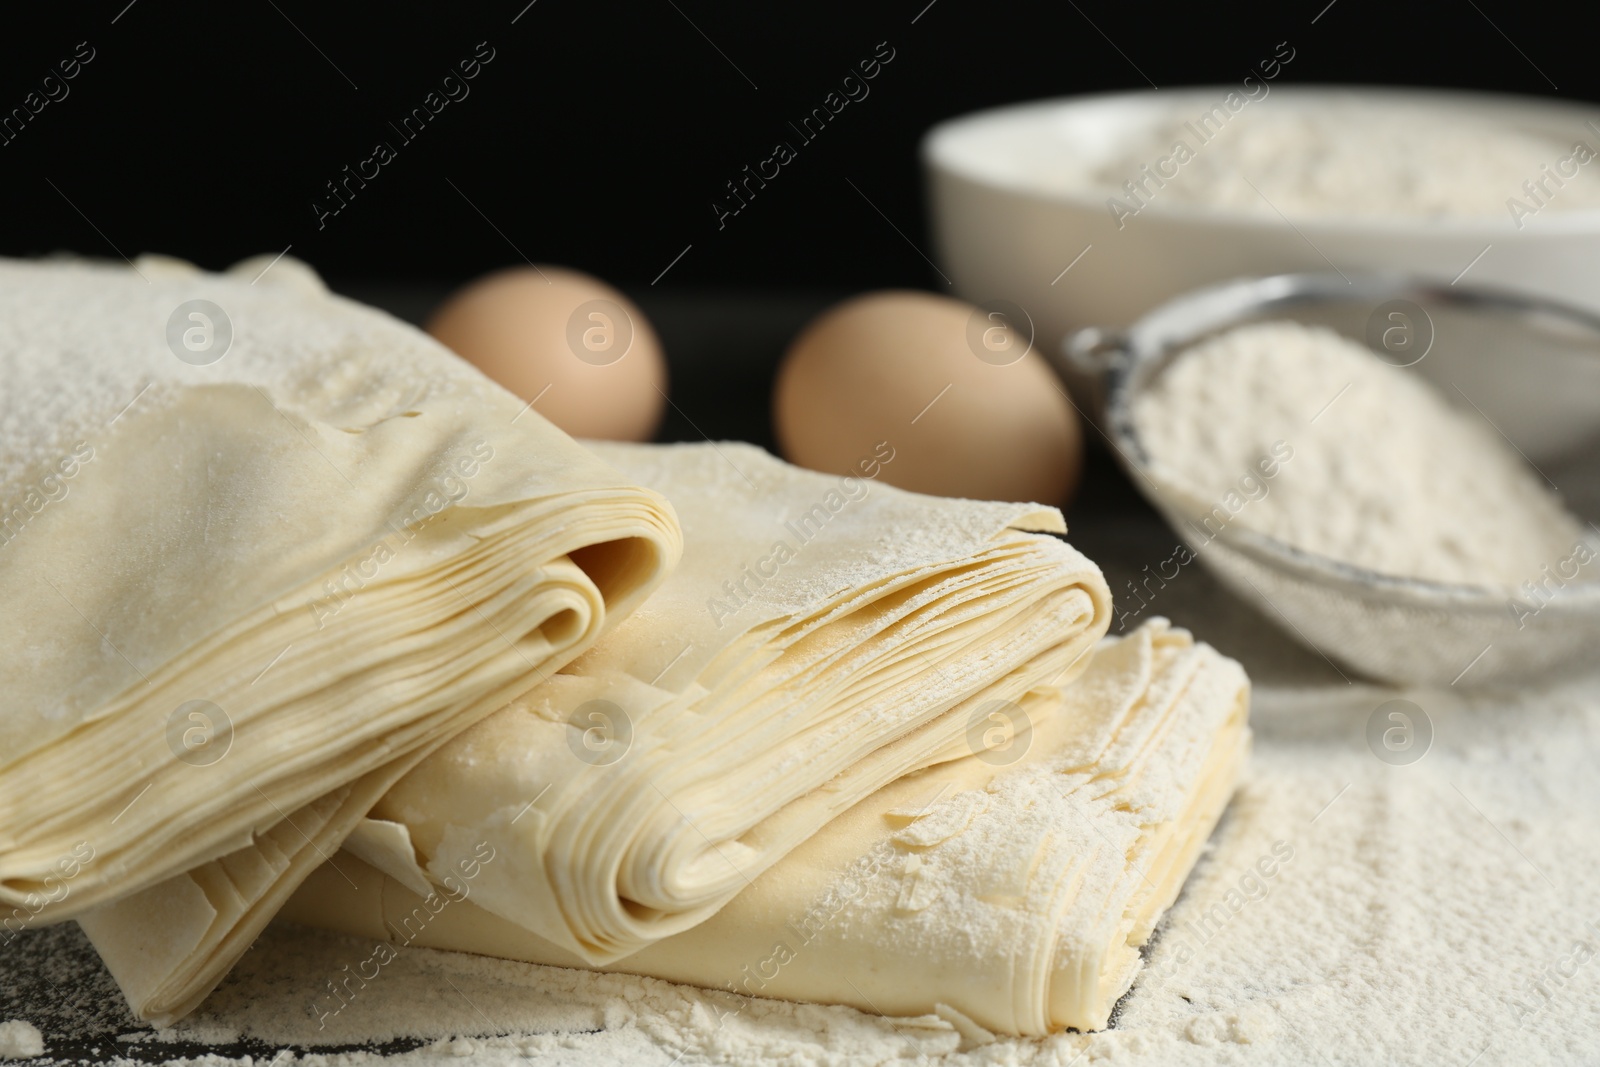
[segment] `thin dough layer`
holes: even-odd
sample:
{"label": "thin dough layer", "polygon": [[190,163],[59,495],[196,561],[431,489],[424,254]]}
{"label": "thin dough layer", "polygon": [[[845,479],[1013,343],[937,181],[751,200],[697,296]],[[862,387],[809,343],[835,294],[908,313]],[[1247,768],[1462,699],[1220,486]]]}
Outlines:
{"label": "thin dough layer", "polygon": [[[1179,891],[1235,787],[1249,745],[1247,679],[1238,664],[1155,618],[1124,639],[1103,642],[1083,676],[1063,689],[1041,688],[1028,695],[1036,721],[1025,756],[1005,766],[977,753],[904,777],[861,801],[773,866],[708,921],[602,968],[746,994],[845,1005],[889,1015],[940,1013],[962,1027],[1033,1036],[1071,1027],[1099,1030],[1139,972],[1139,950]],[[309,878],[279,915],[281,919],[404,944],[459,950],[559,966],[586,967],[578,956],[481,907],[478,885],[505,858],[497,854],[426,898],[347,852]],[[331,1013],[358,990],[328,983],[314,1002]]]}
{"label": "thin dough layer", "polygon": [[[132,270],[77,262],[0,262],[0,529],[0,692],[0,918],[6,929],[80,916],[126,988],[154,989],[150,961],[180,950],[176,930],[197,920],[169,878],[201,886],[217,912],[209,938],[195,941],[182,992],[129,993],[135,1012],[165,1019],[214,985],[298,878],[334,849],[378,795],[419,759],[580,654],[658,584],[682,550],[679,529],[665,500],[620,475],[436,343],[395,319],[328,294],[309,270],[291,261],[223,276],[148,256]],[[232,336],[211,358],[176,341],[187,329]]]}
{"label": "thin dough layer", "polygon": [[[1074,677],[1110,621],[1110,596],[1099,570],[1060,538],[1062,516],[1051,508],[924,497],[855,477],[843,479],[798,470],[747,444],[594,446],[600,456],[672,500],[685,529],[683,563],[643,607],[586,655],[517,702],[452,741],[406,776],[372,812],[386,830],[365,835],[366,856],[413,885],[437,884],[486,846],[501,857],[474,882],[474,902],[591,964],[609,963],[706,921],[755,878],[847,808],[895,778],[999,744],[1029,726],[1026,693]],[[877,458],[893,462],[887,442]]]}

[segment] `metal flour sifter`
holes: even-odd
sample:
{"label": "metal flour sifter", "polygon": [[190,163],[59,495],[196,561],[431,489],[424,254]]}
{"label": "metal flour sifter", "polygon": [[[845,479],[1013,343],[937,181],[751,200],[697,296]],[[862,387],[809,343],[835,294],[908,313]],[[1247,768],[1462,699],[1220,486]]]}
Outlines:
{"label": "metal flour sifter", "polygon": [[1600,665],[1600,581],[1547,582],[1537,598],[1522,597],[1520,610],[1506,589],[1449,584],[1378,573],[1308,552],[1232,522],[1201,542],[1193,525],[1208,506],[1157,480],[1131,417],[1131,404],[1184,349],[1212,335],[1249,322],[1286,319],[1324,327],[1367,344],[1391,362],[1410,364],[1454,401],[1453,384],[1561,493],[1569,509],[1589,524],[1589,542],[1600,557],[1600,389],[1600,317],[1582,309],[1502,291],[1386,275],[1296,274],[1230,282],[1184,295],[1150,312],[1125,331],[1082,330],[1065,340],[1055,360],[1067,382],[1093,396],[1101,429],[1142,493],[1226,586],[1322,655],[1371,678],[1400,684],[1481,685],[1531,680]]}

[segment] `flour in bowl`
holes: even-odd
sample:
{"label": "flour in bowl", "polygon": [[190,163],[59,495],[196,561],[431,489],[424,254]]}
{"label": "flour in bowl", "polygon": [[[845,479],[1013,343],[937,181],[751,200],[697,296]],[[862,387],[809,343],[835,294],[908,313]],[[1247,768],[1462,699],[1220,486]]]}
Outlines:
{"label": "flour in bowl", "polygon": [[1302,101],[1260,102],[1234,113],[1219,96],[1214,108],[1189,108],[1155,125],[1088,173],[1089,183],[1114,195],[1128,195],[1123,183],[1134,181],[1142,198],[1165,204],[1245,212],[1277,221],[1279,212],[1292,217],[1507,218],[1520,229],[1533,214],[1600,208],[1600,165],[1594,165],[1600,133],[1573,120],[1569,132],[1534,130],[1468,113],[1465,109],[1341,99],[1310,106]]}
{"label": "flour in bowl", "polygon": [[1131,405],[1135,428],[1150,457],[1151,473],[1194,513],[1195,533],[1208,540],[1233,523],[1316,554],[1383,574],[1449,583],[1511,588],[1546,577],[1546,568],[1568,580],[1597,555],[1579,523],[1481,413],[1455,408],[1413,373],[1384,363],[1361,345],[1326,329],[1286,321],[1242,325],[1184,351]]}

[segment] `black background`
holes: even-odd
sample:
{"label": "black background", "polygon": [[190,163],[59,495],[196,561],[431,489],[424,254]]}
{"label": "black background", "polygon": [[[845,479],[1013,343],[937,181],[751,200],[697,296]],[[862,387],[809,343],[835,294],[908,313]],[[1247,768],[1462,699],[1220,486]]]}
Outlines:
{"label": "black background", "polygon": [[[452,282],[526,259],[579,266],[636,293],[689,248],[659,283],[664,288],[845,290],[932,283],[916,145],[930,124],[965,111],[1022,99],[1083,92],[1236,81],[1285,40],[1296,54],[1280,81],[1457,86],[1600,99],[1593,16],[1586,7],[1461,0],[1398,7],[1372,0],[1244,5],[1131,3],[1087,0],[1000,4],[955,0],[770,5],[692,0],[333,5],[294,0],[243,0],[228,5],[174,0],[111,0],[9,18],[0,45],[0,111],[19,106],[41,78],[86,40],[96,57],[0,154],[4,254],[169,252],[217,269],[247,255],[292,248],[332,280]],[[745,164],[755,164],[862,59],[886,41],[896,58],[743,212],[719,229],[711,203]],[[496,57],[414,142],[402,145],[388,126],[421,102],[483,40]],[[367,157],[378,139],[396,144],[399,156],[320,231],[311,204],[343,167]]]}

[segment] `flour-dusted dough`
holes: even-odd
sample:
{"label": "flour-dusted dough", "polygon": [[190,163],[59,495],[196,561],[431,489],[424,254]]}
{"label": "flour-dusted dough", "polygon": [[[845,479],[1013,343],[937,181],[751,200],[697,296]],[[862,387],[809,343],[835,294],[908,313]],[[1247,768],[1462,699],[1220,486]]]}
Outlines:
{"label": "flour-dusted dough", "polygon": [[[331,852],[390,784],[421,757],[578,655],[659,583],[682,547],[666,501],[619,474],[430,339],[388,316],[327,294],[307,268],[289,261],[221,275],[149,257],[132,269],[74,262],[0,262],[0,603],[0,918],[8,929],[80,915],[139,1014],[162,1019],[184,1011],[222,975],[299,877]],[[184,330],[232,331],[222,358],[206,364],[180,340]]]}
{"label": "flour-dusted dough", "polygon": [[[407,828],[411,846],[394,848],[384,868],[438,884],[484,847],[498,855],[473,881],[474,902],[592,963],[608,963],[706,920],[757,876],[833,817],[896,777],[994,745],[1028,722],[1025,694],[1076,673],[1110,621],[1110,596],[1098,568],[1059,538],[1063,519],[1052,507],[928,498],[859,477],[844,479],[796,469],[749,445],[722,443],[679,446],[594,445],[599,456],[672,500],[686,531],[684,561],[657,593],[595,648],[542,686],[450,743],[403,779],[374,810],[374,817]],[[894,461],[891,441],[879,447],[878,463]]]}
{"label": "flour-dusted dough", "polygon": [[[1099,1030],[1138,972],[1140,947],[1176,896],[1233,790],[1249,747],[1247,678],[1237,664],[1155,618],[1122,640],[1104,642],[1082,677],[1062,690],[1039,689],[1025,699],[1040,705],[1027,753],[1006,767],[972,755],[900,779],[867,797],[778,862],[708,921],[599,969],[640,974],[743,994],[848,1005],[882,1014],[912,1016],[937,1012],[982,1040],[982,1031],[1036,1035],[1068,1027]],[[361,861],[344,854],[308,878],[280,915],[286,920],[399,942],[574,967],[584,960],[479,906],[477,882],[504,859],[496,853],[473,878],[424,898]],[[361,975],[340,974],[313,990],[313,1010],[334,1013],[361,989]]]}

